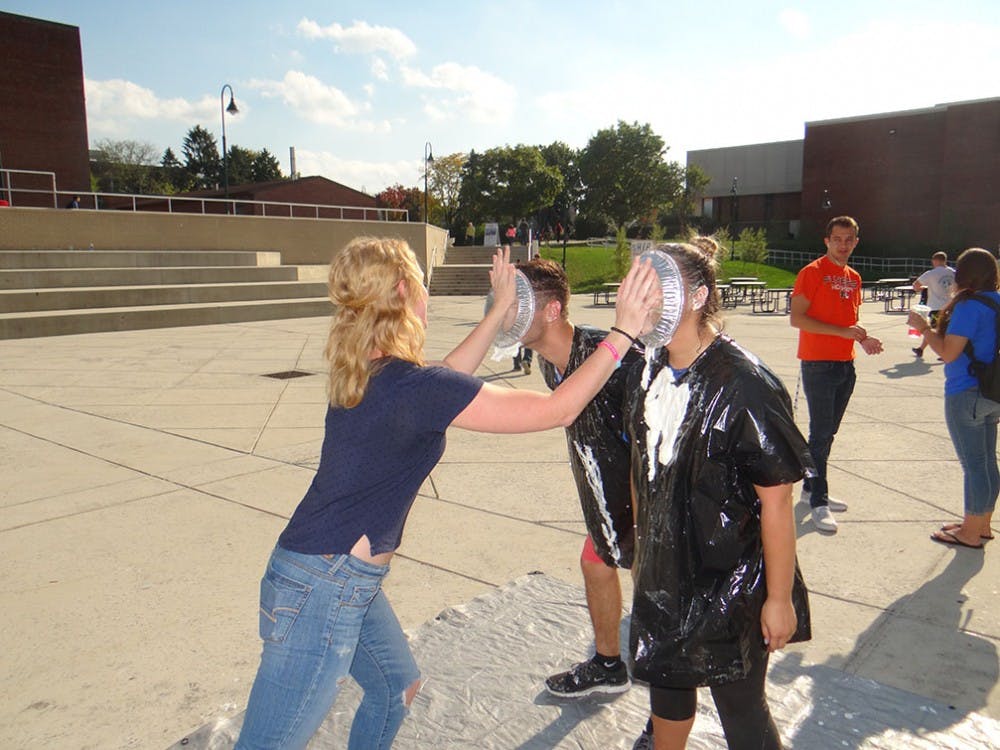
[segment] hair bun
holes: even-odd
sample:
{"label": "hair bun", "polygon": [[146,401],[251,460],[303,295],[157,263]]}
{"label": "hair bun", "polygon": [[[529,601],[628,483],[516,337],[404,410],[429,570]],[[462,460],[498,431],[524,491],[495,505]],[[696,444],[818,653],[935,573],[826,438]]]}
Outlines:
{"label": "hair bun", "polygon": [[709,261],[715,261],[718,255],[720,248],[718,241],[713,237],[709,236],[696,236],[690,239],[690,244],[699,250]]}

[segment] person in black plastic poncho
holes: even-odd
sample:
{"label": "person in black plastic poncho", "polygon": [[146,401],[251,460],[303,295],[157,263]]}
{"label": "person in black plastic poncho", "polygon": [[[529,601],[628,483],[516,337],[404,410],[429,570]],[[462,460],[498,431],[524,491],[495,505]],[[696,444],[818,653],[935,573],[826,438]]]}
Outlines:
{"label": "person in black plastic poncho", "polygon": [[676,261],[688,291],[683,313],[673,338],[664,348],[647,348],[646,363],[629,373],[626,425],[632,448],[632,479],[636,520],[635,586],[630,637],[634,676],[649,683],[652,718],[635,747],[683,748],[694,723],[697,686],[710,686],[729,748],[779,749],[782,743],[768,709],[764,685],[769,653],[811,636],[807,594],[796,560],[791,486],[813,470],[807,444],[792,420],[790,397],[778,378],[753,355],[720,333],[714,256],[716,243],[699,238],[698,245],[672,244],[657,247]]}

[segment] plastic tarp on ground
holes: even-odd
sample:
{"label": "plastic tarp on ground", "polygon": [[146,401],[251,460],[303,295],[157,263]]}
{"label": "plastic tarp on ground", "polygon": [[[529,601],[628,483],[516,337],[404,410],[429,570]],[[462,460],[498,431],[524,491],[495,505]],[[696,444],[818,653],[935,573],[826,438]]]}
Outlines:
{"label": "plastic tarp on ground", "polygon": [[[473,747],[494,750],[593,750],[618,747],[628,750],[646,721],[648,693],[641,685],[618,697],[564,701],[549,697],[541,685],[545,677],[592,653],[592,638],[583,589],[541,574],[526,576],[464,605],[447,610],[411,633],[411,645],[426,681],[394,743],[401,750],[466,750]],[[965,713],[914,694],[823,666],[802,666],[798,653],[774,655],[768,675],[768,694],[774,718],[788,748],[841,748],[873,750],[975,750],[1000,746],[1000,722],[975,713]],[[313,750],[346,748],[350,720],[361,693],[350,680],[310,746]],[[170,748],[225,750],[233,746],[243,715],[205,725]],[[687,747],[694,749],[726,748],[708,690],[699,691],[698,717]]]}

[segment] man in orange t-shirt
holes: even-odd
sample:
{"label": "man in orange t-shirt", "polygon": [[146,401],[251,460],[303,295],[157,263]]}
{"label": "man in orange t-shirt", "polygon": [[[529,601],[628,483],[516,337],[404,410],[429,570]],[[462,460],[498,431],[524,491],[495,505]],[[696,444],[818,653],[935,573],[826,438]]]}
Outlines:
{"label": "man in orange t-shirt", "polygon": [[882,353],[882,342],[868,334],[858,322],[861,300],[861,276],[846,264],[858,242],[859,230],[857,222],[849,216],[838,216],[829,221],[824,238],[827,254],[801,269],[796,279],[791,300],[791,325],[799,330],[798,357],[801,361],[801,380],[809,411],[809,447],[816,469],[816,476],[806,479],[802,495],[809,497],[812,520],[818,530],[829,533],[837,532],[837,524],[830,511],[845,512],[847,504],[829,497],[827,477],[827,464],[833,442],[855,386],[854,347],[856,341],[867,354]]}

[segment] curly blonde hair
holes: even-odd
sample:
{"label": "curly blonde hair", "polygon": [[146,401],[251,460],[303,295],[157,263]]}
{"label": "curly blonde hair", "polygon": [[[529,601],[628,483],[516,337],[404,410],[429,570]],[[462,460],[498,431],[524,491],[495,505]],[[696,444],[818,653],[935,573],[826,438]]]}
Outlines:
{"label": "curly blonde hair", "polygon": [[331,406],[352,408],[362,401],[370,378],[381,364],[371,357],[374,352],[423,365],[424,325],[413,309],[424,296],[423,274],[414,254],[405,241],[391,238],[359,237],[351,241],[331,262],[328,281],[329,296],[335,307],[325,352],[329,365],[328,393]]}

